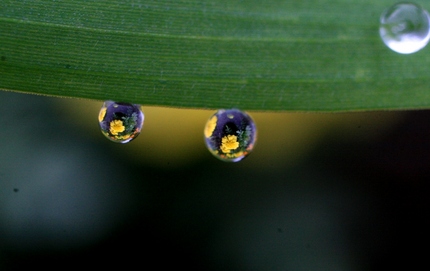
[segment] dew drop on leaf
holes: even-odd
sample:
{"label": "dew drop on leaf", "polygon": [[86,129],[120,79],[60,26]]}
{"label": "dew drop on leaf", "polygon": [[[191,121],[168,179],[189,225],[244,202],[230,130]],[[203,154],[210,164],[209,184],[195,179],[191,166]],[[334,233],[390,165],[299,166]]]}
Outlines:
{"label": "dew drop on leaf", "polygon": [[144,121],[144,116],[139,105],[119,102],[105,101],[100,110],[98,119],[102,133],[111,141],[119,143],[128,143],[139,135]]}
{"label": "dew drop on leaf", "polygon": [[379,29],[380,35],[383,41],[389,48],[398,53],[404,54],[408,54],[416,52],[426,46],[430,38],[430,17],[426,10],[416,4],[403,2],[394,5],[385,10],[380,17],[380,27]]}
{"label": "dew drop on leaf", "polygon": [[218,111],[210,117],[206,124],[204,131],[205,142],[208,149],[213,155],[223,161],[232,162],[238,162],[247,156],[252,150],[255,144],[256,138],[256,127],[253,120],[248,114],[236,109],[223,110],[223,109]]}

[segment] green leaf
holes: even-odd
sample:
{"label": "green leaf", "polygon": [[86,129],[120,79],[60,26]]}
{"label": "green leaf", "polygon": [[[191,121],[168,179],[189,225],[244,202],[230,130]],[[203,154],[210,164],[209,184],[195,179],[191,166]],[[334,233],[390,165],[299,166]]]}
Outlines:
{"label": "green leaf", "polygon": [[1,0],[0,8],[0,89],[48,95],[103,100],[126,101],[145,105],[202,108],[239,108],[247,110],[262,110],[329,111],[424,108],[430,107],[430,54],[428,48],[411,55],[400,55],[385,47],[378,34],[379,16],[393,1],[355,0],[264,0],[82,0]]}

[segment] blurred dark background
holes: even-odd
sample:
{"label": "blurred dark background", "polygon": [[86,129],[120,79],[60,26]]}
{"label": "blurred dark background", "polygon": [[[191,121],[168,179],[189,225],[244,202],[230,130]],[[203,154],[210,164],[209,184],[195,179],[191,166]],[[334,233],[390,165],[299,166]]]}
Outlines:
{"label": "blurred dark background", "polygon": [[425,244],[428,239],[429,218],[430,111],[381,112],[337,114],[263,113],[249,112],[256,122],[259,134],[254,152],[243,161],[233,164],[219,161],[206,150],[203,139],[203,126],[213,111],[149,108],[145,109],[145,122],[142,133],[137,139],[125,145],[109,142],[99,131],[97,116],[102,102],[53,98],[5,92],[0,92],[0,129],[2,139],[0,145],[0,270],[20,270],[39,267],[45,269],[120,266],[124,271],[137,265],[143,269],[230,270],[372,270],[427,263]]}

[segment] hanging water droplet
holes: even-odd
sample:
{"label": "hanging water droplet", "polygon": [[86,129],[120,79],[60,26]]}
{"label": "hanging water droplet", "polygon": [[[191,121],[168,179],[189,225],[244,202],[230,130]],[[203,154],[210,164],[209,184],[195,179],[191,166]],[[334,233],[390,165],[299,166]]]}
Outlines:
{"label": "hanging water droplet", "polygon": [[250,116],[240,110],[234,109],[228,110],[218,110],[207,122],[204,130],[205,142],[207,147],[212,154],[218,158],[224,161],[236,162],[241,160],[247,156],[252,150],[254,146],[256,138],[256,126]]}
{"label": "hanging water droplet", "polygon": [[98,118],[101,130],[102,133],[109,139],[114,142],[121,143],[126,143],[132,140],[137,137],[140,133],[144,120],[144,116],[141,110],[139,105],[133,104],[109,101],[105,101],[99,113],[99,117]]}
{"label": "hanging water droplet", "polygon": [[430,38],[430,18],[428,13],[423,8],[416,4],[410,3],[398,3],[385,10],[380,17],[380,35],[384,43],[391,49],[396,52],[403,54],[408,54],[416,52],[426,46]]}

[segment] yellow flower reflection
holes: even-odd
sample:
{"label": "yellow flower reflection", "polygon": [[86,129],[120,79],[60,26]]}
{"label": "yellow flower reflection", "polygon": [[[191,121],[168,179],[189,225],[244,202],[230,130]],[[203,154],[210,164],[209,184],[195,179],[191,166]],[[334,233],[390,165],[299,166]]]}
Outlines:
{"label": "yellow flower reflection", "polygon": [[237,142],[237,136],[233,135],[228,135],[222,138],[222,143],[220,148],[224,153],[228,153],[232,150],[234,150],[238,148],[239,146],[239,142]]}
{"label": "yellow flower reflection", "polygon": [[103,107],[105,108],[103,108],[100,110],[98,118],[99,122],[102,122],[106,114],[107,108]]}
{"label": "yellow flower reflection", "polygon": [[217,116],[214,116],[207,122],[204,133],[206,138],[209,138],[212,134],[216,126],[218,120]]}
{"label": "yellow flower reflection", "polygon": [[125,128],[122,121],[120,120],[114,120],[110,122],[110,133],[113,135],[117,135],[117,134],[122,132],[126,129]]}

